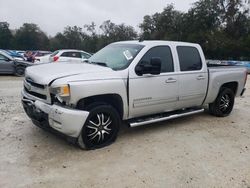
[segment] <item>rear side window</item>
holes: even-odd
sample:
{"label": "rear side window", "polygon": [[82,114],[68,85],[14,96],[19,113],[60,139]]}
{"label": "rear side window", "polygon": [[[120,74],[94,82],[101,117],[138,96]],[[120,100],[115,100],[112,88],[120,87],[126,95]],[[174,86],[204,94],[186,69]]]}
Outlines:
{"label": "rear side window", "polygon": [[180,65],[181,72],[182,71],[195,71],[200,70],[202,69],[202,65],[201,58],[199,52],[195,47],[179,46],[178,45],[177,49]]}
{"label": "rear side window", "polygon": [[78,52],[64,52],[64,54],[63,52],[61,56],[64,57],[70,57],[77,58],[81,58],[81,54]]}
{"label": "rear side window", "polygon": [[143,57],[140,62],[146,64],[150,64],[151,57],[152,58],[160,58],[162,62],[161,69],[161,73],[170,72],[174,72],[174,68],[172,56],[171,50],[169,46],[156,46],[158,47],[151,48]]}

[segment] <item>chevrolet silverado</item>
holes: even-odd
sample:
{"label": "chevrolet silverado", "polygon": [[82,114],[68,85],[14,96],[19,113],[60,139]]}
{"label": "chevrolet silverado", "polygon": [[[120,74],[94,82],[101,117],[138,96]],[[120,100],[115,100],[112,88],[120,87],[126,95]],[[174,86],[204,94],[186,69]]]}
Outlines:
{"label": "chevrolet silverado", "polygon": [[247,72],[245,68],[237,67],[207,67],[202,49],[198,44],[164,41],[124,41],[110,44],[95,54],[85,63],[46,64],[27,68],[22,93],[22,103],[25,111],[35,125],[66,136],[70,140],[78,144],[81,148],[90,149],[100,148],[108,145],[115,141],[122,122],[134,127],[203,112],[207,105],[210,113],[215,116],[222,117],[228,116],[233,109],[235,97],[243,95],[247,78]]}

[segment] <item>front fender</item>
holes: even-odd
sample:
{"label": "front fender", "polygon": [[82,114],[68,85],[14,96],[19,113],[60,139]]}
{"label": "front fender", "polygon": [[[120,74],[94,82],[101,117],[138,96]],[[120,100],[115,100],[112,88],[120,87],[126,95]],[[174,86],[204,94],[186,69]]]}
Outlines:
{"label": "front fender", "polygon": [[126,79],[100,79],[98,80],[79,81],[77,82],[69,82],[71,95],[70,102],[71,104],[75,105],[79,102],[78,101],[84,98],[100,95],[115,94],[120,96],[123,102],[123,117],[125,120],[128,116],[128,108],[127,93],[126,89],[127,81]]}

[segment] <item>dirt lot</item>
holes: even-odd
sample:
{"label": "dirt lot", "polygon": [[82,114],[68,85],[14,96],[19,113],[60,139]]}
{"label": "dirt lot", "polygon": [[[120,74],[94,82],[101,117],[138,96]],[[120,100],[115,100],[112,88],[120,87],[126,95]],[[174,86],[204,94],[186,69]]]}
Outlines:
{"label": "dirt lot", "polygon": [[132,129],[123,128],[116,142],[112,145],[103,149],[92,151],[83,151],[56,136],[35,127],[27,117],[22,109],[20,101],[20,93],[22,86],[22,78],[3,76],[0,79],[0,181],[0,187],[93,187],[219,187],[250,187],[250,88],[250,80],[247,86],[248,90],[243,98],[238,98],[233,112],[228,118],[216,118],[205,113],[170,121]]}

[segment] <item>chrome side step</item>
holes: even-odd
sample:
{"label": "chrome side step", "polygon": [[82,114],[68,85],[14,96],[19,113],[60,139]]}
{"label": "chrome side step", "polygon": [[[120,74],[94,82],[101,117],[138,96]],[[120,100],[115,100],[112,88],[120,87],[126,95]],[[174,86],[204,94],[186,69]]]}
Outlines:
{"label": "chrome side step", "polygon": [[167,120],[174,119],[180,117],[182,117],[199,113],[204,112],[204,109],[191,109],[189,110],[185,110],[185,111],[174,114],[170,114],[163,116],[165,115],[160,116],[150,117],[143,119],[138,119],[134,121],[129,122],[129,125],[132,127],[136,127],[148,124],[159,122]]}

